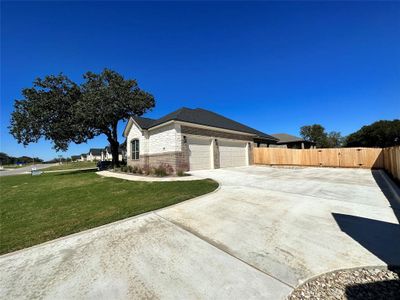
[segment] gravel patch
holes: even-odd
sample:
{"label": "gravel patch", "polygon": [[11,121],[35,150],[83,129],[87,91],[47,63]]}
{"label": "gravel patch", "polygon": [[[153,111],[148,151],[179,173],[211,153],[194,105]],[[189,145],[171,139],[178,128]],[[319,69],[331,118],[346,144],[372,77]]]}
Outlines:
{"label": "gravel patch", "polygon": [[400,268],[391,268],[392,270],[370,267],[372,268],[363,268],[337,271],[324,274],[308,281],[295,289],[288,298],[289,300],[308,299],[331,299],[370,300],[383,299],[387,300],[396,299],[400,299]]}

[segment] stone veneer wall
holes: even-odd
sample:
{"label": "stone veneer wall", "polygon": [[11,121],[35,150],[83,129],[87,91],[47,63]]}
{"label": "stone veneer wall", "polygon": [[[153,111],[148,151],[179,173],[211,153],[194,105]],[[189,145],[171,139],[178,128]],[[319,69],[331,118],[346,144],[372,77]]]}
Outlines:
{"label": "stone veneer wall", "polygon": [[140,155],[140,160],[128,160],[127,164],[130,166],[137,166],[143,168],[147,166],[150,167],[157,167],[161,164],[166,164],[171,165],[175,172],[180,170],[184,171],[188,171],[189,169],[188,156],[184,152],[178,151],[173,152],[169,152],[157,154],[144,155]]}
{"label": "stone veneer wall", "polygon": [[214,140],[213,146],[214,160],[214,168],[216,169],[220,168],[220,154],[217,143],[216,144]]}
{"label": "stone veneer wall", "polygon": [[[161,163],[166,163],[172,166],[175,172],[179,170],[185,171],[189,171],[189,153],[188,144],[183,142],[181,138],[181,147],[182,151],[175,151],[153,154],[141,155],[139,160],[128,159],[127,164],[131,166],[146,167],[146,166],[153,167],[158,167]],[[181,126],[181,134],[184,135],[186,134],[204,136],[213,137],[217,139],[222,138],[253,142],[253,137],[245,135],[217,131],[205,129],[186,126]],[[218,147],[214,142],[214,164],[215,168],[220,168],[220,161]],[[252,164],[252,146],[249,147],[249,164]]]}
{"label": "stone veneer wall", "polygon": [[254,145],[255,144],[251,143],[250,144],[248,147],[248,152],[249,158],[248,156],[249,161],[249,165],[252,165],[254,163],[253,158],[253,151]]}

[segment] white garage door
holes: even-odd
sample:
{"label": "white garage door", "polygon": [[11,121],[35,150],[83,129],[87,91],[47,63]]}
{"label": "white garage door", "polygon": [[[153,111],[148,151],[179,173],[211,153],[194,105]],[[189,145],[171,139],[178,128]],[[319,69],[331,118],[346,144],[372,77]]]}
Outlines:
{"label": "white garage door", "polygon": [[200,138],[188,137],[187,139],[189,150],[189,162],[191,171],[196,170],[203,170],[211,168],[211,139]]}
{"label": "white garage door", "polygon": [[220,161],[220,167],[222,168],[227,167],[246,166],[248,163],[246,152],[246,142],[228,141],[218,140],[219,147]]}

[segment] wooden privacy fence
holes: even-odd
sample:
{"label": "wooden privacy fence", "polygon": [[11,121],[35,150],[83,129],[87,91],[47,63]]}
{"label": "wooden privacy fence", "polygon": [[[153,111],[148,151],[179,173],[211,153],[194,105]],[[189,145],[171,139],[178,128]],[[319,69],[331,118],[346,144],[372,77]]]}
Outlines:
{"label": "wooden privacy fence", "polygon": [[297,149],[275,148],[254,148],[254,164],[260,164],[283,165],[314,166],[337,167],[350,167],[373,168],[383,168],[383,157],[381,148],[341,148],[319,149]]}
{"label": "wooden privacy fence", "polygon": [[342,148],[320,149],[297,149],[275,148],[254,148],[253,155],[253,160],[255,164],[282,165],[311,166],[338,167],[363,168],[384,168],[398,180],[400,177],[400,146],[382,149],[380,148]]}
{"label": "wooden privacy fence", "polygon": [[400,181],[400,146],[398,146],[394,147],[386,148],[382,149],[383,154],[384,168],[387,172],[391,174],[394,178]]}

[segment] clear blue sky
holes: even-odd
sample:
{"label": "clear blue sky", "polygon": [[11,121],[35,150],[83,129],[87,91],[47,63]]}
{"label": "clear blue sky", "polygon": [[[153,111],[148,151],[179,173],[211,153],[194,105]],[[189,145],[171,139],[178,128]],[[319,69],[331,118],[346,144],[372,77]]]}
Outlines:
{"label": "clear blue sky", "polygon": [[[380,119],[400,118],[400,2],[390,2],[246,2],[198,2],[147,3],[125,2],[1,2],[1,151],[14,155],[34,155],[48,159],[57,155],[49,142],[43,141],[25,148],[14,141],[7,129],[14,99],[21,98],[21,88],[30,86],[35,77],[62,72],[77,82],[81,82],[81,74],[89,70],[99,72],[105,67],[112,68],[127,77],[137,79],[142,88],[152,93],[156,99],[156,107],[147,117],[159,117],[182,106],[209,109],[268,133],[284,132],[297,135],[302,125],[320,123],[329,131],[334,130],[346,135],[365,125]],[[107,145],[105,137],[98,137],[87,144],[71,146],[64,156],[86,152],[91,147],[102,147]]]}

